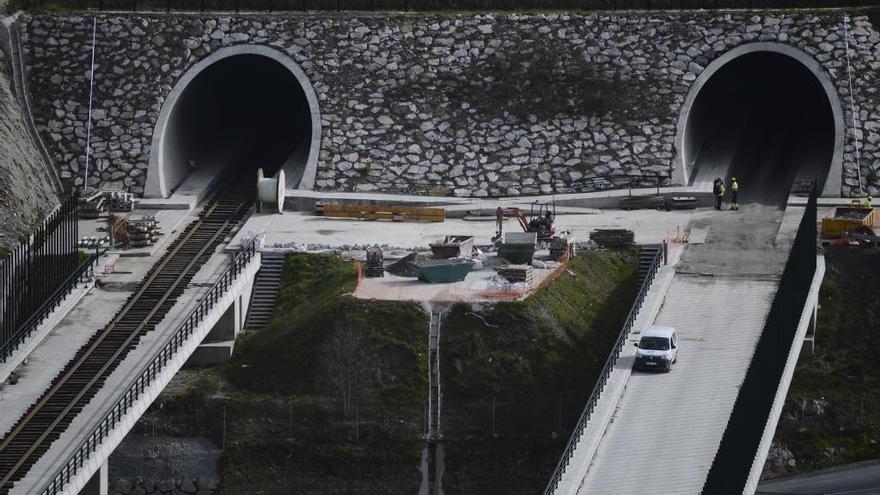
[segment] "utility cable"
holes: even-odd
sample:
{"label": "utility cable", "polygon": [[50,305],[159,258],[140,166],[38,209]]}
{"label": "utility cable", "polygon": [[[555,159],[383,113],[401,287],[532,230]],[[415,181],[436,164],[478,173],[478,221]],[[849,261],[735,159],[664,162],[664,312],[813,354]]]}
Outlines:
{"label": "utility cable", "polygon": [[857,132],[857,111],[854,102],[851,68],[848,29],[848,16],[845,12],[843,17],[845,48],[846,46],[846,54],[847,70],[849,93],[850,102],[852,117],[853,133],[856,161],[856,166],[858,177],[859,193],[864,193],[860,163],[860,144]]}
{"label": "utility cable", "polygon": [[96,16],[93,20],[93,28],[91,61],[90,74],[90,82],[88,108],[86,147],[86,160],[84,174],[84,182],[83,187],[86,191],[88,187],[88,179],[90,156],[90,144],[92,121],[92,109],[93,99],[94,77],[96,42],[96,23],[97,19]]}

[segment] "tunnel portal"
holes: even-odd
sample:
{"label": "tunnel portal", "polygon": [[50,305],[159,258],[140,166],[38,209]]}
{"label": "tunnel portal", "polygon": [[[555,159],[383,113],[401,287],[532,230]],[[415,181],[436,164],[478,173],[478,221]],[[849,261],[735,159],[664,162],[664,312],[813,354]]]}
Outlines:
{"label": "tunnel portal", "polygon": [[157,124],[158,144],[156,166],[151,165],[147,180],[147,195],[168,197],[187,177],[199,175],[199,179],[194,181],[202,184],[219,176],[233,174],[256,180],[255,170],[261,167],[269,177],[283,167],[289,184],[296,186],[302,177],[313,150],[314,115],[306,89],[290,69],[275,59],[261,54],[245,53],[221,58],[199,71],[188,81],[174,100],[165,104],[170,106],[165,121]]}
{"label": "tunnel portal", "polygon": [[708,77],[689,109],[681,145],[684,162],[691,168],[692,185],[710,190],[712,179],[718,176],[738,178],[742,188],[741,201],[777,205],[783,204],[795,179],[811,177],[817,181],[817,191],[822,191],[834,157],[837,138],[835,117],[829,95],[816,75],[800,61],[786,54],[770,51],[755,51],[733,58]]}

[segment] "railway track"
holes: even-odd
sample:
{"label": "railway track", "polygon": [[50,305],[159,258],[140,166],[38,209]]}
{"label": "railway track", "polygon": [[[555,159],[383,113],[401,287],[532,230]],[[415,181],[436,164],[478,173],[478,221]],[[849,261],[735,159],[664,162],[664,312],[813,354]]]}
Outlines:
{"label": "railway track", "polygon": [[8,494],[16,482],[22,479],[102,387],[105,381],[132,349],[136,347],[141,337],[156,327],[174,305],[194,276],[232,229],[246,217],[253,203],[253,189],[249,181],[229,180],[204,207],[197,220],[188,225],[168,249],[164,256],[153,266],[122,308],[105,328],[97,332],[75,354],[44,393],[0,440],[0,495]]}

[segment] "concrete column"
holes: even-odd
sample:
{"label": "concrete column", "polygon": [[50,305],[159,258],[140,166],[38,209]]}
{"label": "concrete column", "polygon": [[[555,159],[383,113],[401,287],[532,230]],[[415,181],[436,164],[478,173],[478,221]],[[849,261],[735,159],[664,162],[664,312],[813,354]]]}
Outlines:
{"label": "concrete column", "polygon": [[79,493],[79,495],[108,495],[109,490],[108,487],[108,460],[105,460],[101,467],[96,471],[92,477],[82,489]]}
{"label": "concrete column", "polygon": [[814,300],[807,302],[811,306],[809,320],[799,358],[802,359],[813,355],[815,351],[815,347],[816,327],[818,307],[818,295]]}

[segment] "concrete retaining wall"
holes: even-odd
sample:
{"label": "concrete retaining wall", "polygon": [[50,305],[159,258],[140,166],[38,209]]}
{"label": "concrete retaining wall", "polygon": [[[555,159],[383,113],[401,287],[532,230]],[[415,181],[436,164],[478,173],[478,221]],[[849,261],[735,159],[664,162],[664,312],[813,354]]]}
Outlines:
{"label": "concrete retaining wall", "polygon": [[[667,174],[677,167],[676,125],[691,86],[709,63],[735,47],[760,40],[793,46],[814,57],[839,92],[846,128],[841,192],[848,196],[858,184],[854,142],[859,139],[863,181],[880,162],[880,95],[877,91],[880,62],[880,34],[865,15],[850,20],[851,67],[857,112],[855,128],[850,107],[842,12],[740,13],[630,13],[618,15],[407,15],[313,14],[212,16],[192,15],[99,15],[93,142],[95,167],[89,179],[91,184],[143,193],[149,163],[153,130],[165,98],[185,71],[210,54],[231,45],[254,44],[272,47],[292,58],[309,78],[318,96],[322,130],[315,189],[339,191],[372,191],[483,197],[590,191],[596,187],[591,178],[611,174]],[[22,18],[36,117],[63,177],[82,183],[92,19],[72,14]]]}

